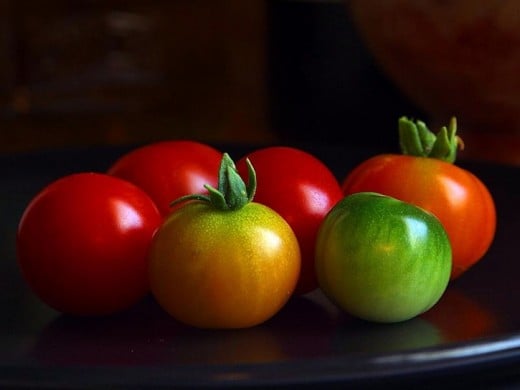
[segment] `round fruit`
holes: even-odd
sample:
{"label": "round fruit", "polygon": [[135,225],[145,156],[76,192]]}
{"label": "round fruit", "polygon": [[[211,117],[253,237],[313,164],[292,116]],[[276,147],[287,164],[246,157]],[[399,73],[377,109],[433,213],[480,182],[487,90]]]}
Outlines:
{"label": "round fruit", "polygon": [[319,230],[316,246],[316,270],[319,284],[324,293],[334,302],[350,314],[369,321],[382,322],[398,322],[412,318],[428,310],[439,300],[448,285],[451,268],[451,247],[446,232],[436,217],[418,207],[381,194],[364,192],[347,196],[334,207],[325,219]]}

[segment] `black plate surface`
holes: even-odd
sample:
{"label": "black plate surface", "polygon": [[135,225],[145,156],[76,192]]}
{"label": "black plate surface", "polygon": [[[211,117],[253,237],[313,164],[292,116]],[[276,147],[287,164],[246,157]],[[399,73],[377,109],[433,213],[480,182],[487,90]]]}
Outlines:
{"label": "black plate surface", "polygon": [[[3,173],[0,177],[0,287],[0,387],[114,387],[207,386],[216,387],[239,386],[279,387],[314,384],[372,386],[398,383],[402,386],[429,383],[459,383],[488,383],[497,386],[520,385],[520,265],[518,254],[519,211],[518,168],[465,161],[458,164],[477,174],[489,187],[496,201],[498,224],[495,241],[486,256],[461,278],[451,284],[440,302],[428,312],[409,321],[392,325],[372,324],[357,320],[338,310],[318,290],[306,296],[294,298],[280,313],[262,325],[250,329],[227,331],[203,331],[184,326],[167,316],[150,297],[127,312],[107,318],[80,319],[63,316],[44,305],[27,289],[18,270],[14,245],[18,221],[29,200],[45,185],[64,174],[82,171],[104,171],[128,147],[54,151],[0,156]],[[361,160],[372,155],[375,151],[351,150],[347,147],[302,146],[326,163],[340,179]],[[252,147],[220,146],[236,159]]]}

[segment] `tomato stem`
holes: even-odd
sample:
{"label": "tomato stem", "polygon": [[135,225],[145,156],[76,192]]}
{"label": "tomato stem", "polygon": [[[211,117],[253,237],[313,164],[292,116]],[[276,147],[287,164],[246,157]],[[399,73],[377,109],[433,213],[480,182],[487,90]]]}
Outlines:
{"label": "tomato stem", "polygon": [[404,116],[399,119],[398,123],[400,144],[402,153],[408,155],[422,157],[436,158],[450,163],[454,163],[456,159],[457,149],[463,147],[462,139],[456,134],[457,128],[457,122],[455,117],[452,117],[448,125],[441,128],[437,134],[430,131],[425,123],[419,120],[414,121]]}
{"label": "tomato stem", "polygon": [[180,203],[192,200],[207,202],[217,209],[226,211],[229,210],[237,210],[243,207],[248,203],[252,201],[257,188],[256,173],[249,159],[245,159],[248,169],[248,183],[246,184],[237,171],[235,163],[231,158],[228,153],[224,153],[221,162],[218,175],[218,187],[216,188],[206,183],[204,187],[208,190],[208,194],[191,194],[183,196],[170,203],[171,207]]}

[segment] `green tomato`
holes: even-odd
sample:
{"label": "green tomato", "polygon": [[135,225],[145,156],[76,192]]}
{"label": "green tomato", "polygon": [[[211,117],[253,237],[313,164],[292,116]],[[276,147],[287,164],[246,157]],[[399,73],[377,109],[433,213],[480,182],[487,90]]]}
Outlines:
{"label": "green tomato", "polygon": [[451,271],[452,253],[448,236],[438,219],[430,213],[418,207],[391,197],[371,192],[360,192],[345,197],[332,208],[319,228],[316,246],[316,269],[319,286],[328,298],[351,315],[369,321],[387,323],[408,320],[426,311],[435,305],[447,288]]}

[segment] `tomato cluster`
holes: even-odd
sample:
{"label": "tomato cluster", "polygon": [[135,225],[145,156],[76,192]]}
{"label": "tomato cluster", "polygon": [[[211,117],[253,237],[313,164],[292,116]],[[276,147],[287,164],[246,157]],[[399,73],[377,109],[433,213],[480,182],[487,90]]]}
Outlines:
{"label": "tomato cluster", "polygon": [[179,321],[201,328],[240,328],[253,326],[267,320],[280,310],[291,296],[305,294],[319,288],[333,301],[354,315],[373,321],[390,322],[405,320],[428,310],[440,298],[450,279],[458,277],[485,254],[493,239],[496,221],[493,199],[484,184],[474,175],[453,164],[458,141],[454,120],[435,137],[422,122],[400,118],[399,126],[404,155],[379,155],[362,162],[340,180],[316,156],[299,148],[284,146],[262,147],[241,156],[235,164],[229,155],[209,145],[189,140],[162,141],[136,148],[117,159],[106,172],[81,172],[61,178],[41,190],[30,202],[20,220],[17,237],[18,262],[27,283],[44,302],[60,312],[78,315],[105,315],[126,309],[151,293],[162,307]]}
{"label": "tomato cluster", "polygon": [[[280,309],[292,294],[302,294],[317,288],[313,262],[315,235],[323,217],[342,196],[340,184],[326,166],[310,153],[291,147],[266,147],[243,156],[236,166],[228,156],[211,146],[187,140],[156,142],[134,149],[120,157],[104,173],[79,173],[65,177],[47,186],[30,202],[20,221],[17,240],[19,265],[29,285],[44,302],[59,311],[79,315],[102,315],[126,309],[151,291],[162,306],[180,320],[201,327],[245,327],[264,321]],[[176,199],[193,194],[212,202],[171,203]],[[197,268],[206,269],[202,275],[195,274]]]}
{"label": "tomato cluster", "polygon": [[20,220],[17,235],[17,257],[23,276],[35,293],[48,305],[61,312],[77,315],[104,315],[127,309],[149,294],[148,259],[152,238],[167,213],[168,199],[194,192],[204,192],[204,183],[216,183],[216,173],[223,153],[207,145],[191,141],[163,141],[137,148],[115,161],[107,172],[81,172],[63,177],[51,183],[37,194],[26,208]]}
{"label": "tomato cluster", "polygon": [[493,241],[496,225],[496,212],[493,199],[487,188],[475,175],[453,164],[462,141],[456,134],[457,126],[455,118],[437,134],[432,133],[423,122],[401,117],[398,122],[402,154],[389,154],[377,155],[362,162],[346,175],[342,183],[345,198],[337,204],[322,223],[317,240],[316,265],[320,287],[337,304],[355,316],[376,322],[395,322],[412,318],[430,309],[442,296],[450,280],[457,278],[483,257]]}

